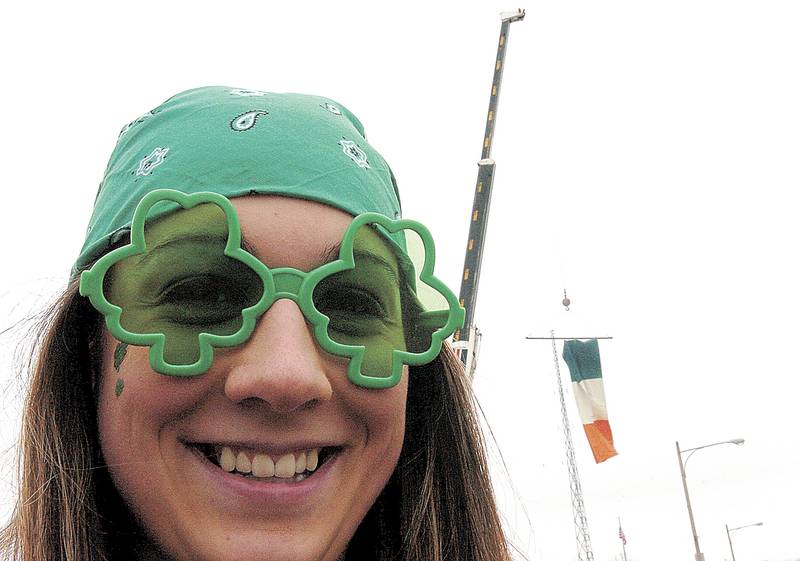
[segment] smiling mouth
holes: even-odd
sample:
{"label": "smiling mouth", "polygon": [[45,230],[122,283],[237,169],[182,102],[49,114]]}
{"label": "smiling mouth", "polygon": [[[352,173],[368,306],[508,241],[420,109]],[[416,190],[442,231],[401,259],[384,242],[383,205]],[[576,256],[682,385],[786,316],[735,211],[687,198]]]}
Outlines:
{"label": "smiling mouth", "polygon": [[277,456],[248,449],[239,449],[235,447],[202,443],[183,443],[204,460],[209,462],[218,468],[234,475],[258,481],[290,483],[298,483],[310,477],[322,466],[338,454],[343,449],[339,447],[325,447],[294,451]]}

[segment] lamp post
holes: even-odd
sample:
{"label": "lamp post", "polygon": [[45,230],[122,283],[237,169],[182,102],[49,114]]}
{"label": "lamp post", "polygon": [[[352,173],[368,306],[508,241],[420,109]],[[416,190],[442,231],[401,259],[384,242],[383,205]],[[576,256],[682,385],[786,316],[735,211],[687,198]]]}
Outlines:
{"label": "lamp post", "polygon": [[749,527],[758,526],[762,526],[764,522],[755,523],[746,525],[733,528],[729,528],[726,523],[726,531],[729,543],[732,559],[732,561],[735,561],[735,556],[732,544],[730,533],[734,531]]}
{"label": "lamp post", "polygon": [[[702,446],[681,450],[678,441],[675,442],[682,480],[694,543],[695,549],[695,561],[704,561],[704,555],[700,552],[699,542],[690,501],[686,477],[685,467],[693,453],[701,449],[724,444],[728,444],[743,445],[744,439],[738,438],[729,440],[708,444]],[[682,454],[689,453],[684,462]]]}

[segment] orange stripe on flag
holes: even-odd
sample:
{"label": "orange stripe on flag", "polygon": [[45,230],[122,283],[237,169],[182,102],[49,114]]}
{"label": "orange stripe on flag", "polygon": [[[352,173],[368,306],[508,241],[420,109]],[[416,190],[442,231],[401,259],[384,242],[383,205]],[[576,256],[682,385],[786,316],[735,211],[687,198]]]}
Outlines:
{"label": "orange stripe on flag", "polygon": [[597,420],[592,423],[583,425],[586,435],[591,447],[596,463],[600,463],[618,454],[613,446],[613,439],[610,426],[607,420]]}

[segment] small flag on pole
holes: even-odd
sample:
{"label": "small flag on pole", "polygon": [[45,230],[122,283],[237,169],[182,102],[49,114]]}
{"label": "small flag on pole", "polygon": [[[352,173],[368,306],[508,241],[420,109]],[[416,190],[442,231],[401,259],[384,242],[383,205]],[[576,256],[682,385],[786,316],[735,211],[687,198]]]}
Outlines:
{"label": "small flag on pole", "polygon": [[627,544],[626,538],[622,528],[620,524],[619,529],[619,538],[621,539],[623,546]]}
{"label": "small flag on pole", "polygon": [[565,341],[563,351],[563,357],[569,368],[573,389],[582,423],[596,462],[600,463],[616,455],[606,408],[598,344],[596,338],[587,341],[571,340]]}

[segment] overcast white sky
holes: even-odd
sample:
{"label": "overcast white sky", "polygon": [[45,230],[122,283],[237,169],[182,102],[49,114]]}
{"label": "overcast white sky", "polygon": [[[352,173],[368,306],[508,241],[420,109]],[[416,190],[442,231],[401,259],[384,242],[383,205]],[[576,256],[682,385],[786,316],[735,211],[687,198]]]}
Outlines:
{"label": "overcast white sky", "polygon": [[[16,2],[1,9],[0,46],[3,55],[0,124],[3,172],[1,236],[6,270],[0,283],[0,330],[40,308],[61,288],[80,245],[94,195],[121,126],[181,90],[206,84],[326,95],[348,106],[364,122],[370,142],[389,160],[400,182],[405,215],[429,225],[437,241],[438,275],[458,290],[500,24],[498,12],[524,6],[528,16],[512,26],[493,152],[497,167],[477,317],[484,339],[475,388],[509,470],[495,476],[504,513],[521,549],[534,561],[569,561],[576,556],[550,342],[525,341],[525,335],[614,336],[600,343],[610,421],[620,455],[600,465],[593,464],[570,393],[568,403],[596,561],[622,558],[616,518],[622,518],[630,561],[692,560],[693,548],[675,450],[740,437],[747,443],[698,451],[687,467],[701,547],[708,561],[730,559],[725,528],[762,521],[765,525],[733,533],[738,561],[800,559],[797,506],[800,501],[800,438],[797,431],[799,299],[797,189],[800,179],[800,6],[795,2],[692,1],[524,2],[521,6],[496,2],[302,2],[293,8],[261,2],[138,2],[124,3]],[[1,336],[0,513],[5,520],[11,500],[12,444],[17,424],[19,390],[9,360],[21,333],[18,328]],[[559,304],[565,287],[574,303],[568,313]]]}

